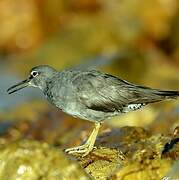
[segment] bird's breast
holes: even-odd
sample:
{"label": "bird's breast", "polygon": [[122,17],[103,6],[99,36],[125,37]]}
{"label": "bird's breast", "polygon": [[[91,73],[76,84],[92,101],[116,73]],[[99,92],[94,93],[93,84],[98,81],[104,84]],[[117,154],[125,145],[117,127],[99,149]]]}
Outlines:
{"label": "bird's breast", "polygon": [[77,103],[75,95],[73,92],[73,89],[64,85],[65,86],[56,86],[48,89],[45,94],[46,97],[49,102],[62,110],[67,113],[73,115],[76,109]]}

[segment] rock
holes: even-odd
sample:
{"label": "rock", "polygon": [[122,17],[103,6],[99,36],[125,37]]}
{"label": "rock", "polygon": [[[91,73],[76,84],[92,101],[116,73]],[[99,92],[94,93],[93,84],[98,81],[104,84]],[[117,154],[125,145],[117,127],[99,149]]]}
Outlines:
{"label": "rock", "polygon": [[85,170],[95,179],[105,180],[106,179],[146,179],[150,177],[154,179],[160,179],[168,172],[172,165],[172,159],[168,158],[161,158],[161,154],[165,144],[168,142],[169,138],[161,135],[150,135],[149,132],[142,128],[138,127],[127,127],[117,128],[98,136],[96,143],[96,148],[87,156],[83,158],[79,156],[75,156]]}
{"label": "rock", "polygon": [[162,178],[171,166],[171,161],[166,159],[157,159],[148,161],[147,163],[144,158],[144,162],[142,163],[137,161],[135,162],[128,163],[122,168],[117,171],[116,172],[111,178],[111,179],[124,180],[130,180],[134,179],[137,180],[141,180],[146,179],[144,180],[158,179],[162,179]]}
{"label": "rock", "polygon": [[115,171],[117,167],[121,167],[123,163],[124,157],[125,156],[118,151],[118,150],[106,148],[100,148],[93,150],[93,152],[89,155],[87,157],[81,158],[78,159],[83,168],[85,169],[87,173],[89,173],[94,179],[103,180],[104,180],[110,176]]}
{"label": "rock", "polygon": [[173,165],[169,171],[170,172],[166,172],[168,173],[163,177],[166,177],[167,180],[167,178],[170,179],[176,179],[177,180],[179,177],[179,160],[177,160]]}
{"label": "rock", "polygon": [[21,180],[35,179],[54,180],[60,179],[61,180],[80,180],[78,179],[85,180],[90,179],[89,177],[79,165],[78,163],[73,160],[71,160],[65,156],[62,152],[56,149],[51,147],[46,143],[41,143],[31,140],[19,140],[19,141],[0,147],[0,179],[5,179],[12,180],[16,179]]}
{"label": "rock", "polygon": [[[94,179],[100,180],[111,179],[146,179],[151,176],[154,179],[161,179],[172,171],[176,158],[173,158],[173,151],[175,155],[177,155],[178,143],[174,145],[172,149],[170,148],[164,156],[162,154],[165,148],[166,144],[171,142],[172,138],[159,134],[153,134],[141,127],[126,126],[119,128],[112,128],[109,126],[104,125],[100,130],[100,132],[96,140],[95,146],[96,146],[90,154],[84,157],[80,155],[70,155],[74,161],[68,159],[62,152],[57,150],[76,146],[85,142],[91,131],[92,125],[91,123],[85,121],[75,120],[58,113],[46,113],[38,121],[21,123],[9,129],[8,133],[0,138],[0,159],[3,163],[0,163],[0,180],[8,175],[8,179],[15,179],[19,177],[23,179],[27,178],[41,177],[49,179],[62,179],[66,177],[72,179],[79,177],[89,178],[90,176]],[[21,140],[29,138],[48,143],[42,143],[30,140]],[[176,135],[178,131],[175,130],[174,139],[179,138]],[[72,164],[74,169],[72,171],[71,169]],[[82,168],[78,167],[80,163]],[[53,148],[49,146],[56,146]],[[13,161],[17,162],[15,165]],[[85,170],[87,174],[84,173]]]}

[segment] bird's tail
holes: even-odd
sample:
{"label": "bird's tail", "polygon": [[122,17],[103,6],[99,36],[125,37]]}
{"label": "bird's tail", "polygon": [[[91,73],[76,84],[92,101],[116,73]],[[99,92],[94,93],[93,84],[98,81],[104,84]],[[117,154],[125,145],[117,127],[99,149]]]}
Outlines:
{"label": "bird's tail", "polygon": [[179,91],[167,91],[154,89],[148,88],[141,88],[142,92],[138,94],[141,94],[142,95],[141,98],[139,98],[141,102],[146,103],[151,103],[158,102],[164,100],[171,99],[175,99],[179,97]]}
{"label": "bird's tail", "polygon": [[157,95],[163,99],[160,100],[165,99],[177,99],[175,98],[179,97],[179,91],[170,91],[156,90],[155,93]]}

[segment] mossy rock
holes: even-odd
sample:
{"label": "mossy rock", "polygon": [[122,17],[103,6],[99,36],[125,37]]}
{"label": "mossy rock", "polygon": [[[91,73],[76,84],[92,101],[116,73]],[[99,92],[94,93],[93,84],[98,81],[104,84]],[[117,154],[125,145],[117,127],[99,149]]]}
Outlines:
{"label": "mossy rock", "polygon": [[21,180],[27,180],[31,179],[36,180],[36,179],[51,180],[58,180],[56,179],[65,180],[77,180],[81,179],[85,180],[90,179],[83,169],[80,167],[78,163],[66,157],[64,153],[52,147],[45,143],[42,143],[30,140],[19,140],[21,141],[14,142],[5,146],[0,146],[0,179],[7,180],[12,180],[16,179]]}
{"label": "mossy rock", "polygon": [[117,171],[116,172],[111,178],[111,179],[124,180],[133,180],[131,179],[138,180],[146,180],[163,179],[171,167],[172,163],[171,160],[167,159],[156,159],[148,161],[147,159],[147,162],[144,158],[143,162],[129,162],[122,168]]}

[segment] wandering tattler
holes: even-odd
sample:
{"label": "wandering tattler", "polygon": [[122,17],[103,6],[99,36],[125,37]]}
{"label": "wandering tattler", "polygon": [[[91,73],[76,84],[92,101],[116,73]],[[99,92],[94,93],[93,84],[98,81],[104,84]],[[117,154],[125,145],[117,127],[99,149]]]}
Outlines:
{"label": "wandering tattler", "polygon": [[95,126],[91,134],[85,144],[77,147],[66,149],[65,151],[70,154],[76,153],[80,153],[85,156],[93,149],[94,145],[101,123],[105,120],[114,116],[131,111],[139,109],[147,104],[156,102],[168,99],[176,99],[179,95],[179,91],[166,91],[154,89],[133,84],[114,76],[107,74],[94,70],[66,70],[59,72],[53,68],[49,66],[45,65],[41,65],[33,68],[30,72],[30,74],[27,79],[9,88],[7,91],[10,94],[28,86],[37,87],[41,89],[48,100],[50,102],[63,111],[75,117],[90,121],[95,123]]}

